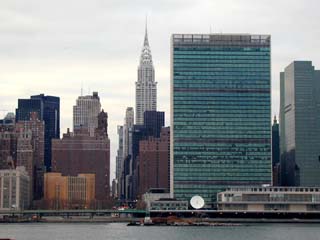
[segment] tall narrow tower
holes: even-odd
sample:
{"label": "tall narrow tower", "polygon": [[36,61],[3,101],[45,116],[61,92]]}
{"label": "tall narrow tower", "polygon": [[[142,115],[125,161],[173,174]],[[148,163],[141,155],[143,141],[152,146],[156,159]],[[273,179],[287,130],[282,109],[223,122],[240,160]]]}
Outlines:
{"label": "tall narrow tower", "polygon": [[152,60],[151,50],[149,44],[147,30],[147,25],[146,25],[144,42],[140,58],[140,63],[138,67],[138,80],[136,83],[136,124],[141,125],[144,123],[144,111],[156,111],[157,103],[157,82],[155,82],[155,75],[154,68]]}

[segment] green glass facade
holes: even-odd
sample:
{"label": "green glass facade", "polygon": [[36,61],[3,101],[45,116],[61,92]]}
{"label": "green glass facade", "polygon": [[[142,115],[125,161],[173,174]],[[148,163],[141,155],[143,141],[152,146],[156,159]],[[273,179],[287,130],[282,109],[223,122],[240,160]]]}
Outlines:
{"label": "green glass facade", "polygon": [[271,184],[272,179],[271,156],[271,120],[270,41],[270,35],[228,35],[212,34],[208,35],[174,34],[171,40],[171,125],[173,129],[171,137],[171,191],[176,199],[189,201],[192,196],[199,195],[204,198],[207,206],[211,206],[215,202],[217,192],[222,191],[231,186]]}

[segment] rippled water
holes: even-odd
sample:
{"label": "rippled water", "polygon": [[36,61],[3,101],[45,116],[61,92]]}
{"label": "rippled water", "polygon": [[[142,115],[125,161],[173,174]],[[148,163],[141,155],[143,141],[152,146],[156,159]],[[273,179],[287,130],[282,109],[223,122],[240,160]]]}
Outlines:
{"label": "rippled water", "polygon": [[291,240],[320,240],[320,224],[260,224],[244,226],[230,227],[164,227],[160,226],[140,227],[128,227],[122,223],[94,224],[78,223],[52,224],[43,223],[33,224],[0,224],[0,238],[5,238],[9,237],[18,240],[76,240],[98,240],[102,239],[107,240],[111,239],[128,240],[126,239],[135,240],[162,240],[166,239],[175,240],[205,240],[209,239],[230,240],[252,240],[250,239],[272,240],[277,239],[282,240],[286,239]]}

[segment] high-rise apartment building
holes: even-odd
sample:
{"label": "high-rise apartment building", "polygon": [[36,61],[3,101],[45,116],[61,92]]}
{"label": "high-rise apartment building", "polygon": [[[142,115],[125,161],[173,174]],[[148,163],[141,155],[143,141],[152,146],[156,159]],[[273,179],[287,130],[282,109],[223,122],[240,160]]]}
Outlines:
{"label": "high-rise apartment building", "polygon": [[28,209],[30,204],[29,190],[30,182],[29,177],[24,167],[18,167],[15,169],[8,169],[0,170],[0,210],[19,210]]}
{"label": "high-rise apartment building", "polygon": [[51,171],[51,139],[59,139],[60,135],[60,98],[53,96],[46,96],[43,94],[38,95],[34,95],[29,99],[18,99],[18,107],[16,110],[16,121],[26,121],[30,120],[30,112],[37,112],[40,121],[44,121],[45,125],[45,146],[44,161],[47,171]]}
{"label": "high-rise apartment building", "polygon": [[85,96],[79,96],[77,100],[76,99],[76,104],[73,108],[73,127],[74,131],[75,131],[80,128],[87,128],[90,134],[90,136],[94,136],[95,129],[98,127],[98,114],[100,113],[101,109],[100,99],[98,95],[98,92],[93,92],[92,97],[91,95]]}
{"label": "high-rise apartment building", "polygon": [[151,50],[149,44],[147,31],[146,27],[144,42],[140,58],[140,63],[138,67],[138,79],[136,83],[136,124],[141,125],[144,123],[144,111],[155,111],[157,108],[157,82],[155,82],[155,73],[152,58]]}
{"label": "high-rise apartment building", "polygon": [[284,72],[280,74],[280,122],[281,160],[282,184],[288,186],[320,186],[320,71],[315,69],[311,61],[295,61],[285,68]]}
{"label": "high-rise apartment building", "polygon": [[171,41],[171,153],[171,192],[178,200],[189,200],[195,195],[201,195],[205,200],[206,206],[212,206],[216,200],[216,194],[230,186],[243,185],[271,184],[272,177],[271,166],[271,128],[270,119],[271,115],[270,76],[270,44],[271,40],[269,35],[229,34],[173,34]]}

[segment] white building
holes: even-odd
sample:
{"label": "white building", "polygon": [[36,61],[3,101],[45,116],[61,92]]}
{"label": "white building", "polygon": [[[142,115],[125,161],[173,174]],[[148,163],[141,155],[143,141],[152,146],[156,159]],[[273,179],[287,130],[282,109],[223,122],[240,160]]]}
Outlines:
{"label": "white building", "polygon": [[76,99],[76,104],[73,108],[73,123],[74,131],[75,131],[80,128],[87,128],[90,134],[90,136],[94,136],[95,129],[98,127],[98,116],[101,110],[101,106],[100,99],[98,95],[98,92],[93,92],[92,97],[91,95],[83,96],[79,96],[77,100]]}
{"label": "white building", "polygon": [[146,27],[145,34],[144,43],[141,54],[140,59],[140,63],[138,67],[138,80],[136,83],[136,124],[142,125],[144,122],[144,112],[150,110],[156,111],[157,107],[157,82],[155,82],[155,73],[153,64],[152,59],[151,50],[149,45],[147,31]]}
{"label": "white building", "polygon": [[134,111],[132,107],[127,107],[124,121],[123,130],[123,158],[126,158],[127,156],[132,154],[132,131],[134,123]]}
{"label": "white building", "polygon": [[18,167],[15,169],[10,169],[0,170],[0,210],[11,210],[15,209],[16,210],[26,209],[30,206],[29,190],[29,186],[30,182],[29,177],[24,167]]}
{"label": "white building", "polygon": [[270,211],[287,212],[305,212],[320,211],[320,188],[298,187],[233,187],[217,194],[217,200],[218,209],[226,211],[266,212]]}

